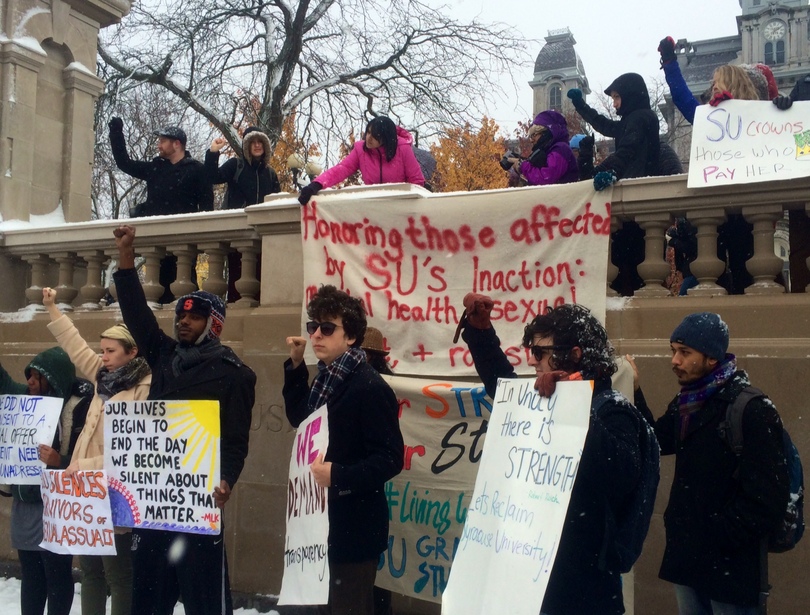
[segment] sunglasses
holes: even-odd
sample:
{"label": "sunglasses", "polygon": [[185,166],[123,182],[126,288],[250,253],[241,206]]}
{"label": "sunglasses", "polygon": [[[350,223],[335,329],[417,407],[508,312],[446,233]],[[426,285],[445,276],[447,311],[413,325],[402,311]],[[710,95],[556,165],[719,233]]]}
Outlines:
{"label": "sunglasses", "polygon": [[545,354],[550,354],[555,351],[562,350],[568,350],[572,347],[563,345],[550,345],[542,346],[538,345],[534,345],[529,348],[535,360],[542,361]]}
{"label": "sunglasses", "polygon": [[306,330],[309,335],[314,335],[319,328],[320,328],[322,335],[328,337],[332,335],[337,328],[343,328],[342,326],[331,322],[326,322],[308,321],[306,324]]}

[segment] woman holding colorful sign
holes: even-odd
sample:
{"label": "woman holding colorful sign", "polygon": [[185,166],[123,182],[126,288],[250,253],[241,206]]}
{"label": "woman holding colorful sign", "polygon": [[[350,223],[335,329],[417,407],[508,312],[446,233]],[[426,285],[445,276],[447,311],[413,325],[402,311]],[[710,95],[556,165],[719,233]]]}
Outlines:
{"label": "woman holding colorful sign", "polygon": [[[127,327],[119,323],[101,332],[100,355],[92,350],[69,318],[62,314],[55,302],[57,292],[50,288],[43,288],[43,303],[48,310],[51,318],[48,328],[71,359],[79,372],[94,384],[95,390],[84,426],[76,444],[70,464],[65,472],[69,475],[77,471],[103,469],[103,430],[104,403],[109,400],[128,401],[147,399],[151,383],[151,371],[144,358],[138,356],[138,349]],[[129,615],[131,608],[132,582],[131,531],[116,530],[115,540],[117,556],[99,556],[81,555],[82,585],[82,615],[104,615],[106,611],[107,585],[111,590],[111,615]]]}

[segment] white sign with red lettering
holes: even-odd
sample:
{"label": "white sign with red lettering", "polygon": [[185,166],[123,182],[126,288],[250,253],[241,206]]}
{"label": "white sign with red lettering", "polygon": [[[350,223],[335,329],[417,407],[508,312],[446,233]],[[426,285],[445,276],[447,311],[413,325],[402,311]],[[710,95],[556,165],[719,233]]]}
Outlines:
{"label": "white sign with red lettering", "polygon": [[[612,189],[594,193],[591,181],[572,184],[531,188],[443,194],[413,193],[410,198],[367,201],[362,209],[353,198],[322,195],[302,209],[302,236],[304,256],[305,305],[322,284],[331,284],[363,300],[370,324],[384,332],[393,368],[400,374],[463,376],[476,373],[465,343],[453,343],[453,335],[463,311],[462,299],[468,291],[488,295],[496,302],[491,317],[501,339],[518,344],[526,324],[549,307],[575,302],[590,308],[598,319],[604,321]],[[516,345],[505,349],[516,370],[528,373],[526,353]]]}

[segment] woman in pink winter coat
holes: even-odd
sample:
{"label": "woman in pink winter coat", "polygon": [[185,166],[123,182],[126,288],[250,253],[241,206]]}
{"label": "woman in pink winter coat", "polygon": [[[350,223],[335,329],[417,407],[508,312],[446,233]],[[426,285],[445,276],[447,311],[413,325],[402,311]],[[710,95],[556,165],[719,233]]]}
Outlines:
{"label": "woman in pink winter coat", "polygon": [[317,177],[308,185],[301,189],[298,200],[303,205],[307,204],[311,197],[317,194],[321,189],[333,186],[343,181],[359,169],[365,184],[399,183],[405,182],[423,185],[425,181],[419,164],[413,152],[411,135],[405,130],[398,126],[388,117],[380,116],[371,120],[366,129],[364,141],[356,142],[350,154],[335,166],[327,170]]}

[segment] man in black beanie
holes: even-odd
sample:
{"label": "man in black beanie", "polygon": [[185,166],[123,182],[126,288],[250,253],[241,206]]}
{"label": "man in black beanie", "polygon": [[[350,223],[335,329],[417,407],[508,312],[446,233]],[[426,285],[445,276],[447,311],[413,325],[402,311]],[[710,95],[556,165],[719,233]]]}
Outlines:
{"label": "man in black beanie", "polygon": [[[118,269],[114,277],[123,319],[153,372],[148,400],[217,400],[220,408],[220,442],[221,480],[213,495],[216,505],[223,509],[242,470],[247,453],[256,379],[254,372],[242,362],[230,348],[221,344],[220,339],[226,311],[225,303],[217,296],[205,291],[196,291],[178,299],[174,324],[174,338],[164,334],[148,305],[135,267],[133,242],[136,230],[130,226],[120,226],[114,232],[119,253]],[[152,529],[134,529],[132,546],[133,566],[133,614],[171,613],[180,594],[187,615],[230,615],[232,610],[223,535],[203,535]]]}
{"label": "man in black beanie", "polygon": [[746,371],[738,370],[735,356],[727,352],[729,343],[728,327],[717,313],[690,313],[671,334],[672,369],[681,388],[662,416],[654,421],[638,382],[638,373],[636,369],[635,403],[655,429],[663,455],[675,455],[675,474],[665,515],[666,546],[659,577],[674,584],[680,613],[721,613],[733,615],[754,615],[760,613],[760,602],[767,594],[767,553],[764,547],[768,533],[783,519],[789,495],[789,484],[783,444],[783,426],[773,403],[759,391],[745,405],[741,414],[743,445],[739,452],[731,447],[727,430],[734,430],[724,420],[738,396],[748,397],[750,382]]}

